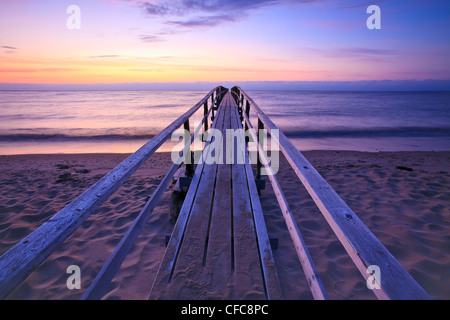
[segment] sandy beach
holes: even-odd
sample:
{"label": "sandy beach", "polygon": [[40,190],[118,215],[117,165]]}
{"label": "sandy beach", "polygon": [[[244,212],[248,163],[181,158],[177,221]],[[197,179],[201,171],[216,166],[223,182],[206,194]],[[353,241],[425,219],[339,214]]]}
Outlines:
{"label": "sandy beach", "polygon": [[[311,151],[303,153],[350,207],[433,299],[450,299],[450,152],[388,152],[368,153],[348,151]],[[19,286],[9,295],[7,299],[79,299],[95,277],[171,164],[170,153],[156,153],[114,194],[92,215]],[[32,155],[0,156],[0,254],[4,253],[79,195],[129,155],[123,154],[55,154],[51,155]],[[345,251],[287,163],[282,158],[281,166],[277,175],[330,298],[335,299],[375,299]],[[170,187],[164,195],[109,288],[104,299],[146,299],[165,249],[165,237],[174,228],[171,219],[178,205]],[[285,299],[312,299],[297,257],[268,180],[261,197],[269,235],[279,238],[278,248],[273,252]],[[69,265],[78,265],[81,270],[81,290],[69,290],[66,285],[67,276],[66,269]]]}

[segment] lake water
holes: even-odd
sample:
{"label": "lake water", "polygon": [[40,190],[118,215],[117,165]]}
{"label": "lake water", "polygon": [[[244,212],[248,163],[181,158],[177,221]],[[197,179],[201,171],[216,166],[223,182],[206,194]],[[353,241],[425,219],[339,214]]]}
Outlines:
{"label": "lake water", "polygon": [[[0,91],[0,154],[61,153],[133,152],[198,102],[208,93],[204,91]],[[266,91],[247,91],[260,107],[300,150],[355,150],[359,151],[450,150],[450,92],[335,92],[313,91]],[[161,151],[170,151],[173,144],[162,145]],[[202,110],[193,118],[200,119]]]}

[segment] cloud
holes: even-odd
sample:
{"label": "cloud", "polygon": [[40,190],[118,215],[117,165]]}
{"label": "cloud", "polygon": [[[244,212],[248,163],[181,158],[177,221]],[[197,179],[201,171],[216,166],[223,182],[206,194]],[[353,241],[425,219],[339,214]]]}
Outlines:
{"label": "cloud", "polygon": [[17,50],[18,48],[10,46],[2,46],[2,48],[6,49]]}
{"label": "cloud", "polygon": [[391,2],[394,0],[361,0],[357,1],[351,0],[338,0],[340,1],[336,1],[336,5],[341,8],[347,9],[362,8],[366,8],[371,5],[378,5],[387,2]]}
{"label": "cloud", "polygon": [[211,27],[216,26],[222,24],[226,22],[233,22],[238,19],[238,15],[217,15],[213,16],[207,16],[195,17],[191,19],[187,20],[167,21],[166,24],[191,28],[196,27]]}
{"label": "cloud", "polygon": [[401,52],[394,50],[383,49],[375,48],[357,47],[353,46],[328,46],[330,47],[321,48],[301,47],[299,51],[303,52],[299,55],[308,57],[312,54],[315,56],[319,56],[329,58],[359,59],[368,60],[382,60],[391,56],[400,54]]}
{"label": "cloud", "polygon": [[18,49],[17,47],[10,46],[4,45],[6,46],[1,46],[2,49],[5,49],[4,52],[10,54],[15,54]]}
{"label": "cloud", "polygon": [[365,56],[380,56],[391,55],[395,53],[395,51],[394,50],[382,49],[373,48],[357,47],[334,47],[334,51],[336,55]]}
{"label": "cloud", "polygon": [[160,36],[154,35],[140,35],[141,42],[142,41],[148,43],[158,42],[163,40]]}
{"label": "cloud", "polygon": [[47,72],[61,72],[70,71],[73,69],[67,68],[16,68],[12,67],[10,68],[4,68],[0,69],[1,74],[2,73],[28,73]]}
{"label": "cloud", "polygon": [[99,58],[117,58],[122,56],[118,55],[115,55],[111,54],[109,55],[105,55],[89,56],[88,58],[94,59]]}
{"label": "cloud", "polygon": [[[145,42],[150,42],[161,41],[163,36],[203,28],[211,28],[230,23],[234,23],[244,20],[258,10],[275,6],[292,5],[322,4],[343,9],[359,6],[365,6],[369,0],[158,0],[144,1],[122,0],[131,3],[140,7],[144,15],[160,22],[162,25],[169,26],[170,30],[165,32],[155,32],[156,35],[145,36],[141,36],[140,39]],[[394,0],[370,0],[370,4],[376,3]]]}
{"label": "cloud", "polygon": [[168,7],[164,4],[154,4],[149,2],[145,2],[142,4],[141,5],[147,14],[152,15],[165,15],[170,13],[169,7]]}
{"label": "cloud", "polygon": [[154,16],[166,16],[173,15],[184,16],[190,13],[201,14],[209,13],[214,15],[221,14],[225,14],[229,15],[234,14],[247,14],[251,11],[271,6],[282,5],[300,5],[321,3],[339,8],[347,8],[366,7],[373,4],[377,4],[394,0],[155,0],[140,2],[139,4],[144,10],[146,14]]}
{"label": "cloud", "polygon": [[280,0],[208,0],[204,1],[196,0],[167,0],[165,1],[158,0],[141,2],[140,6],[145,14],[148,16],[161,18],[163,24],[174,26],[180,28],[214,27],[225,23],[237,21],[246,17],[253,11],[268,6],[292,1]]}
{"label": "cloud", "polygon": [[156,0],[152,1],[145,1],[137,3],[133,2],[139,6],[145,15],[155,21],[159,21],[164,31],[141,35],[139,37],[141,41],[150,43],[164,40],[168,36],[184,32],[188,32],[194,29],[211,28],[230,23],[237,22],[249,16],[254,10],[288,1],[289,0],[185,0]]}
{"label": "cloud", "polygon": [[200,0],[172,0],[164,1],[159,0],[150,2],[148,1],[141,3],[142,7],[147,14],[152,15],[164,16],[173,15],[182,16],[193,13],[198,14],[210,13],[214,15],[221,13],[241,13],[253,9],[264,7],[268,5],[280,3],[286,1],[274,0],[209,0],[204,1]]}

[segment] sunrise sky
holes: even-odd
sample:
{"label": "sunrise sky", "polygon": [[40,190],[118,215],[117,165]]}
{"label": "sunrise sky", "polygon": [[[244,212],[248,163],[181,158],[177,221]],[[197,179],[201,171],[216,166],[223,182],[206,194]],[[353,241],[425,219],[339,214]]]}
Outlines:
{"label": "sunrise sky", "polygon": [[[323,81],[400,80],[450,79],[450,36],[450,0],[388,0],[382,1],[370,0],[226,0],[204,1],[191,0],[145,1],[121,0],[63,0],[53,1],[31,0],[0,0],[0,83],[17,84],[25,83],[38,84],[183,82],[202,81]],[[369,30],[365,23],[370,16],[365,10],[371,3],[381,7],[381,30]],[[80,30],[71,30],[65,25],[70,15],[65,11],[72,3],[80,7]]]}

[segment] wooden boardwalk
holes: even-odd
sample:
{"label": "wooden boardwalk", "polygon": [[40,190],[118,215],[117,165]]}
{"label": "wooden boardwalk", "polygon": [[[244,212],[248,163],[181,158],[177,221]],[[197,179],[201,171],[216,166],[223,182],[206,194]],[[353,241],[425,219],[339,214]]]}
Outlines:
{"label": "wooden boardwalk", "polygon": [[223,97],[212,127],[222,133],[221,161],[208,164],[208,157],[213,156],[206,146],[204,163],[198,165],[187,195],[155,281],[150,295],[150,299],[249,299],[282,298],[281,292],[263,219],[254,177],[251,168],[245,164],[228,164],[225,158],[227,150],[225,140],[227,129],[242,129],[236,104],[230,92]]}
{"label": "wooden boardwalk", "polygon": [[[193,172],[189,188],[148,298],[155,299],[277,299],[283,298],[251,164],[248,160],[246,136],[257,143],[258,138],[250,119],[250,111],[254,112],[258,122],[256,129],[266,129],[315,203],[365,280],[376,282],[378,288],[372,292],[380,299],[429,299],[430,297],[363,223],[307,160],[243,90],[237,86],[230,90],[219,86],[210,91],[204,98],[54,216],[0,257],[0,299],[5,298],[133,174],[178,128],[183,127],[187,130],[185,147],[166,174],[118,245],[115,250],[84,294],[82,299],[101,299],[152,212],[183,162],[184,155],[191,154],[190,145],[201,132],[209,134],[202,153],[202,159]],[[258,155],[257,172],[264,168],[275,194],[304,273],[314,299],[327,299],[326,293],[296,222],[263,148],[256,143]],[[203,109],[203,119],[191,133],[189,118]],[[229,144],[227,130],[233,132],[233,143]],[[381,277],[375,277],[372,270],[378,270]],[[187,173],[194,168],[186,162]],[[209,118],[214,119],[209,130]]]}

